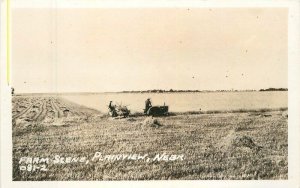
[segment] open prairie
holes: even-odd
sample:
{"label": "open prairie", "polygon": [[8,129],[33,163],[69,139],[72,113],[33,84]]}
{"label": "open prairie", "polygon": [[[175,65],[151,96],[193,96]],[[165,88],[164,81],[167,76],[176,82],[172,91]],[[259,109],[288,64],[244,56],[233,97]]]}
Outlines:
{"label": "open prairie", "polygon": [[287,108],[268,110],[244,110],[227,112],[225,111],[185,113],[173,113],[169,116],[152,118],[139,115],[133,115],[129,118],[119,119],[113,119],[98,111],[81,106],[55,96],[14,96],[12,101],[13,157],[13,180],[145,180],[188,179],[200,180],[213,179],[288,179],[288,121]]}

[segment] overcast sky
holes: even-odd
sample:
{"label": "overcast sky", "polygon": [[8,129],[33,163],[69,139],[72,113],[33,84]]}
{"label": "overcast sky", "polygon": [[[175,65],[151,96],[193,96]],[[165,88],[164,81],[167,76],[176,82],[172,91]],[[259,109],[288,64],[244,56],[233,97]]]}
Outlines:
{"label": "overcast sky", "polygon": [[258,9],[240,8],[236,9],[185,8],[177,9],[173,8],[149,9],[102,9],[13,9],[12,14],[12,84],[18,92],[91,92],[158,89],[191,89],[206,90],[229,89],[256,89],[274,87],[287,87],[287,9]]}

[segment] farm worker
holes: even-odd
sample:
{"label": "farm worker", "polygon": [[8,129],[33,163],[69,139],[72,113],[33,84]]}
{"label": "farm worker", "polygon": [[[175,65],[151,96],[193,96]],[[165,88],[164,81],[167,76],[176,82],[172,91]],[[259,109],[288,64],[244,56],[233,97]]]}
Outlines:
{"label": "farm worker", "polygon": [[116,109],[115,105],[112,105],[112,101],[111,100],[108,107],[112,115],[112,117],[113,117],[117,116]]}
{"label": "farm worker", "polygon": [[152,107],[152,105],[149,97],[145,102],[145,108],[144,113],[148,113],[147,112],[150,107]]}

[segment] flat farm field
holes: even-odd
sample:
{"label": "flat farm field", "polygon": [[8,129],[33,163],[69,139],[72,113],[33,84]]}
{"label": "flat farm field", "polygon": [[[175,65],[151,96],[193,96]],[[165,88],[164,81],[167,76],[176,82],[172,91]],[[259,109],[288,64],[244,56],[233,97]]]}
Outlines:
{"label": "flat farm field", "polygon": [[13,102],[12,136],[13,142],[13,180],[17,181],[70,180],[148,180],[183,179],[187,180],[254,179],[288,179],[288,124],[287,109],[268,111],[264,110],[258,111],[252,111],[194,114],[175,114],[165,117],[157,117],[133,116],[122,119],[113,119],[97,111],[70,102],[54,96],[13,96]]}

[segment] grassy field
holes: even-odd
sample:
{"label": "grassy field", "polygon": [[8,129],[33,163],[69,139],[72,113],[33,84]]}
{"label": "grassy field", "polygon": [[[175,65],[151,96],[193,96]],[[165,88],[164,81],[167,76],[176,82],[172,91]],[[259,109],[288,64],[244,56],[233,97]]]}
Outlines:
{"label": "grassy field", "polygon": [[[31,97],[14,96],[13,101],[13,180],[141,180],[192,179],[196,180],[229,179],[288,179],[288,127],[287,110],[283,109],[272,111],[245,111],[231,113],[175,114],[171,116],[154,118],[141,116],[137,116],[124,119],[113,119],[96,111],[69,102],[55,97]],[[104,155],[133,154],[147,155],[148,160],[117,160],[113,161],[105,160],[92,160],[96,152],[100,152]],[[169,155],[184,156],[182,160],[152,160],[158,155],[164,154]],[[57,155],[64,158],[55,163]],[[86,159],[82,162],[76,162],[76,158]],[[40,158],[49,159],[47,163]]]}

